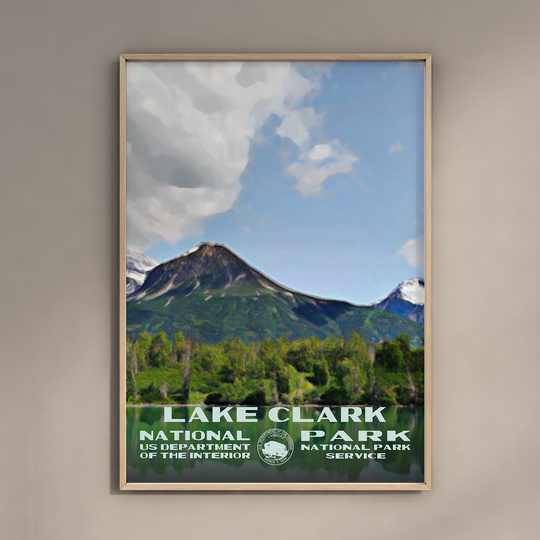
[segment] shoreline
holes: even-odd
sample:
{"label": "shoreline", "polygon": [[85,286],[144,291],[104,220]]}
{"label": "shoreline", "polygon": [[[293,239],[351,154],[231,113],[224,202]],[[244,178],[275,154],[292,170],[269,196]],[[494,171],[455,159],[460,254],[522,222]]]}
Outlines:
{"label": "shoreline", "polygon": [[264,407],[268,408],[277,407],[295,407],[312,408],[335,407],[358,407],[362,408],[367,407],[376,407],[378,406],[388,408],[386,407],[407,408],[424,408],[424,405],[402,405],[398,404],[392,405],[372,405],[368,404],[356,405],[352,404],[342,405],[326,405],[314,404],[292,405],[285,404],[265,405],[207,405],[203,403],[189,404],[148,403],[138,404],[126,404],[126,408],[137,408],[160,407],[204,407],[208,408],[215,407],[255,407],[260,408]]}

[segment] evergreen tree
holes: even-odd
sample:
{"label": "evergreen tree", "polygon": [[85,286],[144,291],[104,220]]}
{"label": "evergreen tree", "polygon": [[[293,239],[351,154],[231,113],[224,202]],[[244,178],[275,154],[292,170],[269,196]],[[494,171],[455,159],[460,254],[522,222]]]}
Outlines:
{"label": "evergreen tree", "polygon": [[287,355],[287,362],[292,365],[300,372],[308,373],[312,371],[313,363],[313,358],[312,343],[307,340],[300,340],[302,341],[292,343]]}
{"label": "evergreen tree", "polygon": [[127,341],[126,362],[126,394],[127,398],[132,397],[136,397],[136,384],[133,369],[132,359],[136,349],[135,344],[136,343]]}
{"label": "evergreen tree", "polygon": [[352,332],[346,345],[346,350],[347,356],[351,359],[353,366],[354,390],[354,396],[358,396],[366,380],[366,371],[371,364],[370,356],[368,347],[360,335],[356,332]]}
{"label": "evergreen tree", "polygon": [[424,366],[425,352],[423,344],[422,346],[412,351],[411,357],[412,357],[410,366],[410,370],[414,372],[424,372]]}
{"label": "evergreen tree", "polygon": [[344,358],[344,342],[341,337],[339,340],[332,336],[330,336],[323,344],[323,353],[328,363],[331,372],[335,372],[337,368],[338,363]]}
{"label": "evergreen tree", "polygon": [[151,338],[148,332],[144,331],[139,334],[139,338],[137,342],[137,351],[138,367],[140,370],[144,369],[149,366],[149,356],[151,345]]}
{"label": "evergreen tree", "polygon": [[185,345],[185,338],[184,333],[180,331],[173,335],[173,353],[170,361],[174,364],[175,363],[180,362],[183,356]]}
{"label": "evergreen tree", "polygon": [[185,342],[184,351],[182,359],[183,369],[183,378],[181,392],[182,401],[185,403],[189,403],[190,385],[190,377],[191,355],[191,340],[186,338]]}
{"label": "evergreen tree", "polygon": [[152,367],[159,367],[167,365],[171,363],[172,349],[172,344],[169,340],[165,332],[162,331],[152,336],[149,354],[149,365]]}
{"label": "evergreen tree", "polygon": [[375,363],[390,371],[399,371],[403,366],[404,362],[402,352],[397,342],[385,340],[381,346],[377,349]]}
{"label": "evergreen tree", "polygon": [[403,365],[409,370],[413,361],[413,350],[411,344],[411,336],[404,334],[400,334],[395,336],[394,341],[399,347],[402,354],[403,360]]}
{"label": "evergreen tree", "polygon": [[310,382],[318,386],[324,386],[328,383],[329,377],[329,370],[326,361],[323,357],[322,359],[315,361],[313,365],[313,376],[309,378]]}

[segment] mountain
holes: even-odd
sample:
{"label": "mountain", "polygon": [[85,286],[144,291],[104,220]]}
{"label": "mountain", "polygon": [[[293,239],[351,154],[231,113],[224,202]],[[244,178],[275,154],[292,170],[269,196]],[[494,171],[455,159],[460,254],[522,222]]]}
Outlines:
{"label": "mountain", "polygon": [[424,323],[425,284],[423,278],[412,278],[401,283],[384,299],[373,304],[373,306],[401,316],[423,325]]}
{"label": "mountain", "polygon": [[411,334],[414,343],[419,343],[424,330],[422,326],[404,318],[372,306],[359,306],[343,301],[321,299],[291,290],[277,283],[250,265],[222,244],[203,243],[179,257],[159,265],[152,269],[139,289],[128,295],[127,312],[127,332],[137,333],[146,329],[151,334],[163,330],[171,337],[175,332],[182,331],[198,341],[213,343],[223,340],[240,338],[247,342],[283,336],[292,339],[346,335],[356,330],[367,341],[373,342],[402,333]]}
{"label": "mountain", "polygon": [[138,289],[144,282],[148,273],[155,267],[158,265],[158,262],[133,248],[127,247],[126,258],[126,293],[129,295]]}

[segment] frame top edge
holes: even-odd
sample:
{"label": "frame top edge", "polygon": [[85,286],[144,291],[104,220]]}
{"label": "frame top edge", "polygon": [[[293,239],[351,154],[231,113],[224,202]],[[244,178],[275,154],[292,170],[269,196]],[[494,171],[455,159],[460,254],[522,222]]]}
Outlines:
{"label": "frame top edge", "polygon": [[122,53],[119,58],[126,61],[212,61],[239,60],[250,61],[257,60],[280,61],[294,60],[299,61],[305,60],[308,61],[312,60],[327,61],[407,61],[414,60],[419,61],[426,60],[432,56],[430,53]]}

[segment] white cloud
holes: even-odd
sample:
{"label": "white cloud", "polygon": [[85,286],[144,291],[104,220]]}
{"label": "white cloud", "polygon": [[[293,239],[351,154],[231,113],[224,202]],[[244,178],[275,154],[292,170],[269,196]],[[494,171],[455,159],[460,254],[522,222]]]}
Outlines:
{"label": "white cloud", "polygon": [[407,264],[419,270],[424,270],[424,240],[421,236],[416,238],[409,239],[404,243],[398,251],[397,254],[403,257]]}
{"label": "white cloud", "polygon": [[397,152],[402,152],[406,149],[405,148],[400,141],[396,141],[389,147],[388,152],[390,154],[399,153]]}
{"label": "white cloud", "polygon": [[322,124],[322,118],[311,108],[305,108],[290,112],[284,119],[276,131],[277,134],[284,138],[289,138],[299,149],[299,158],[287,167],[289,174],[296,178],[297,182],[295,187],[304,197],[320,195],[324,181],[331,176],[342,173],[350,173],[355,163],[359,160],[343,146],[338,139],[325,144],[316,144],[310,148],[310,144],[314,129],[320,128]]}
{"label": "white cloud", "polygon": [[318,161],[319,160],[323,160],[332,156],[333,150],[332,145],[328,144],[318,144],[313,147],[310,151],[308,155],[310,160]]}
{"label": "white cloud", "polygon": [[314,196],[320,194],[324,181],[331,176],[342,173],[349,173],[358,159],[340,144],[339,139],[327,144],[319,144],[307,151],[301,154],[299,160],[292,164],[288,168],[288,172],[298,180],[296,187],[303,196]]}
{"label": "white cloud", "polygon": [[284,119],[280,125],[276,130],[277,134],[284,138],[288,138],[298,146],[303,148],[310,140],[312,129],[320,126],[321,122],[321,117],[311,108],[304,108],[297,110],[291,111]]}
{"label": "white cloud", "polygon": [[322,118],[313,108],[302,106],[306,96],[319,88],[322,75],[329,69],[327,64],[312,64],[300,73],[294,63],[227,62],[215,63],[157,63],[129,62],[128,66],[127,137],[128,202],[127,207],[128,242],[143,248],[163,239],[173,244],[186,236],[202,234],[206,218],[231,210],[241,191],[240,177],[248,165],[250,145],[271,116],[276,116],[282,120],[275,133],[291,140],[299,149],[299,160],[288,167],[289,172],[298,179],[297,188],[305,195],[319,194],[323,181],[333,174],[350,171],[356,158],[344,149],[339,141],[311,146],[314,133],[321,129]]}

